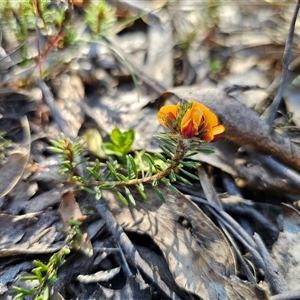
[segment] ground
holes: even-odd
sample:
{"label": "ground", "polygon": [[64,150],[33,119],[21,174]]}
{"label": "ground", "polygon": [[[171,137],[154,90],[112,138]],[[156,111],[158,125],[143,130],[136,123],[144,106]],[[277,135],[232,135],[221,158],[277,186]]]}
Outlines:
{"label": "ground", "polygon": [[[12,299],[18,295],[24,299],[270,299],[300,299],[299,276],[300,255],[298,249],[300,226],[298,203],[300,193],[299,102],[299,25],[297,21],[297,1],[166,1],[76,1],[25,0],[0,3],[1,34],[0,57],[1,90],[0,99],[0,299]],[[199,137],[192,136],[193,141],[200,147],[193,156],[186,158],[184,164],[167,158],[173,149],[156,136],[175,127],[163,128],[156,117],[160,107],[190,101],[204,104],[218,119],[225,129],[217,141],[201,144]],[[32,276],[22,281],[21,276]]]}

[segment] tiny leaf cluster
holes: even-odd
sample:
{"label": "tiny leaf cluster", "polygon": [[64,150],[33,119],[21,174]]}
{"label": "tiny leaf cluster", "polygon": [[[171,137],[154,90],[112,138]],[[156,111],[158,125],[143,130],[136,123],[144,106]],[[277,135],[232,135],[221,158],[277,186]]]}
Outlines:
{"label": "tiny leaf cluster", "polygon": [[66,260],[66,257],[74,247],[76,251],[76,242],[82,235],[81,231],[79,227],[82,223],[80,221],[71,219],[69,222],[69,227],[65,244],[60,250],[52,255],[49,260],[48,263],[44,263],[38,260],[33,260],[34,267],[31,271],[30,275],[20,277],[21,280],[26,281],[37,281],[37,286],[33,288],[28,289],[17,286],[13,286],[13,289],[18,293],[13,299],[23,299],[28,296],[32,296],[36,300],[46,300],[50,298],[51,285],[58,280],[57,275],[58,270],[60,266],[64,264]]}

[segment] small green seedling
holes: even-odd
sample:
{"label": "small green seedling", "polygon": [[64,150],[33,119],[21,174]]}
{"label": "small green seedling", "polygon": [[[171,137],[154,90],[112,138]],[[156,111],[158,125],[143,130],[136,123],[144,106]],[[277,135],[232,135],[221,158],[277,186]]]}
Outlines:
{"label": "small green seedling", "polygon": [[134,141],[134,131],[135,130],[131,129],[127,131],[121,132],[119,128],[114,128],[110,136],[111,142],[109,143],[104,143],[103,146],[104,150],[107,155],[114,155],[118,157],[122,160],[125,160],[126,155],[130,152],[132,145]]}

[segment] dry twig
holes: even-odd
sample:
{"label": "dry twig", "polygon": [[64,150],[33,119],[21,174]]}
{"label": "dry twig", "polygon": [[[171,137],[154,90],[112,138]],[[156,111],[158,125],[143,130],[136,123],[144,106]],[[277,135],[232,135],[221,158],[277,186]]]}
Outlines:
{"label": "dry twig", "polygon": [[279,90],[278,91],[273,102],[272,103],[270,108],[269,115],[267,118],[267,123],[270,124],[274,121],[278,108],[282,100],[283,93],[286,86],[287,80],[288,69],[290,61],[291,52],[293,43],[294,31],[298,13],[299,12],[300,0],[298,0],[294,11],[289,30],[288,38],[287,39],[283,56],[283,68],[282,73]]}

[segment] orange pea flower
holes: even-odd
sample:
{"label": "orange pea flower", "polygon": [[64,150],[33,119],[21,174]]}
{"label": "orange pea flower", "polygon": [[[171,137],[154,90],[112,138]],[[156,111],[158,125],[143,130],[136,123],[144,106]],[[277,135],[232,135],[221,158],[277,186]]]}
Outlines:
{"label": "orange pea flower", "polygon": [[215,141],[219,138],[220,134],[225,131],[225,127],[219,124],[217,116],[204,105],[197,102],[189,101],[189,103],[186,103],[174,105],[167,105],[162,107],[159,111],[157,116],[159,123],[163,126],[168,128],[173,131],[181,134],[185,138],[191,138],[195,136],[207,142],[211,142]]}

